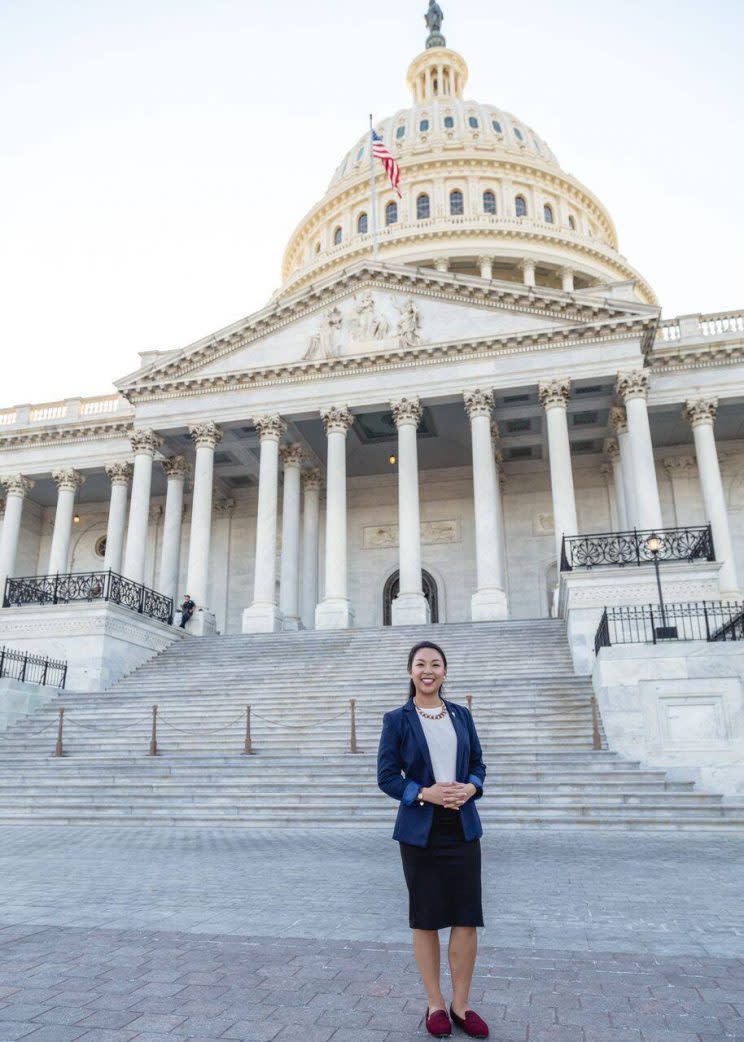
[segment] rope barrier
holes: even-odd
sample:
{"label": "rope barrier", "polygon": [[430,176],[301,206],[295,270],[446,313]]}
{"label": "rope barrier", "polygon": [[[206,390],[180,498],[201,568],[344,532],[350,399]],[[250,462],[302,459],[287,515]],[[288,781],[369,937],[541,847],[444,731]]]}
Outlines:
{"label": "rope barrier", "polygon": [[167,726],[174,730],[184,734],[188,734],[207,735],[219,733],[233,727],[236,723],[245,721],[245,713],[241,713],[239,717],[237,717],[228,723],[218,728],[207,730],[197,729],[199,730],[181,728],[171,723],[168,719],[163,717],[161,713],[158,713],[158,719],[159,723],[163,723]]}

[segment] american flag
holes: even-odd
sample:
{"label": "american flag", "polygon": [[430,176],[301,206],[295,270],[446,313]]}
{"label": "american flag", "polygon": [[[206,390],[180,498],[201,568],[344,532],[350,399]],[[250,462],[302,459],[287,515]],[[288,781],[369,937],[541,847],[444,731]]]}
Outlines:
{"label": "american flag", "polygon": [[372,128],[371,132],[372,148],[372,154],[374,158],[380,159],[392,185],[396,192],[399,198],[403,198],[398,187],[400,180],[400,168],[398,163],[393,157],[384,144],[381,137]]}

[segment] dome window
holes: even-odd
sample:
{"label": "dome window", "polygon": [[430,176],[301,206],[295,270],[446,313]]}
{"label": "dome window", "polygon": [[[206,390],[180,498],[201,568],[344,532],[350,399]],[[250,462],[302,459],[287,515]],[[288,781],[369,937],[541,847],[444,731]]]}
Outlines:
{"label": "dome window", "polygon": [[357,232],[360,234],[366,234],[368,231],[368,217],[367,213],[362,212],[359,216],[357,220]]}
{"label": "dome window", "polygon": [[396,201],[390,201],[385,208],[385,221],[386,225],[392,225],[398,221],[398,209]]}
{"label": "dome window", "polygon": [[447,129],[452,129],[454,126],[454,118],[451,116],[444,116],[444,127]]}
{"label": "dome window", "polygon": [[575,219],[573,215],[569,215],[568,220],[568,224],[570,229],[572,230],[576,230],[576,223]]}
{"label": "dome window", "polygon": [[483,191],[483,211],[487,214],[496,214],[496,198],[494,192],[490,190]]}
{"label": "dome window", "polygon": [[362,158],[364,154],[364,145],[362,145],[358,151],[356,157],[355,162],[359,162]]}
{"label": "dome window", "polygon": [[536,139],[534,137],[532,140],[533,147],[538,154],[542,153],[541,152],[539,145]]}
{"label": "dome window", "polygon": [[471,128],[476,129],[479,127],[479,122],[476,116],[469,116],[468,123]]}
{"label": "dome window", "polygon": [[516,138],[520,141],[524,141],[523,135],[519,128],[515,127],[514,130],[514,134]]}
{"label": "dome window", "polygon": [[493,118],[492,123],[493,130],[498,134],[503,134],[502,124],[497,120]]}
{"label": "dome window", "polygon": [[463,193],[459,190],[453,190],[450,194],[449,198],[450,204],[450,215],[463,215],[464,213]]}
{"label": "dome window", "polygon": [[396,138],[401,139],[405,136],[406,130],[405,125],[402,125],[397,128],[396,133]]}
{"label": "dome window", "polygon": [[521,195],[517,195],[515,199],[515,212],[517,217],[523,217],[527,216],[527,206],[525,198]]}
{"label": "dome window", "polygon": [[419,131],[422,133],[429,131],[430,124],[428,119],[422,119],[419,124]]}
{"label": "dome window", "polygon": [[333,237],[333,241],[334,245],[340,245],[342,241],[343,235],[341,226],[337,226],[334,232]]}
{"label": "dome window", "polygon": [[321,248],[321,244],[318,240],[315,244],[315,252],[316,254],[320,253]]}
{"label": "dome window", "polygon": [[552,206],[549,204],[545,204],[543,209],[544,219],[545,223],[554,223],[554,215]]}
{"label": "dome window", "polygon": [[430,218],[430,199],[428,194],[423,193],[418,196],[416,202],[416,215],[417,219],[426,219]]}

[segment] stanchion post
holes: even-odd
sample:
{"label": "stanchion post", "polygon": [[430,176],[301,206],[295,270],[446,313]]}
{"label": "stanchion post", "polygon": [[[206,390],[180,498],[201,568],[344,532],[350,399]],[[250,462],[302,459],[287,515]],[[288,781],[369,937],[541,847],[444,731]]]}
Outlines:
{"label": "stanchion post", "polygon": [[356,753],[357,750],[355,719],[355,699],[351,697],[350,702],[350,749],[351,753]]}
{"label": "stanchion post", "polygon": [[602,748],[601,741],[601,737],[599,727],[599,721],[596,695],[592,694],[591,699],[593,734],[593,749],[597,750]]}
{"label": "stanchion post", "polygon": [[63,748],[63,728],[64,706],[60,706],[59,711],[59,716],[57,737],[54,754],[55,757],[61,757],[64,755]]}
{"label": "stanchion post", "polygon": [[157,717],[158,705],[154,704],[152,707],[152,727],[150,744],[149,749],[149,755],[153,756],[157,755]]}
{"label": "stanchion post", "polygon": [[467,707],[472,716],[472,698],[473,698],[472,694],[467,694],[466,697]]}
{"label": "stanchion post", "polygon": [[254,750],[252,746],[251,729],[251,707],[249,703],[246,707],[246,727],[244,747],[244,754],[250,755],[254,753]]}

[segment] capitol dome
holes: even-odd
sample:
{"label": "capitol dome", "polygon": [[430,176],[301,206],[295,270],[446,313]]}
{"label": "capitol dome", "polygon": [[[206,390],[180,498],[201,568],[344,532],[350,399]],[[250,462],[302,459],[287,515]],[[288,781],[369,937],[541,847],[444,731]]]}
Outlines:
{"label": "capitol dome", "polygon": [[[562,170],[549,145],[522,120],[498,107],[464,98],[469,70],[463,57],[445,45],[429,45],[410,65],[406,79],[414,104],[375,124],[375,129],[400,165],[402,199],[396,196],[379,161],[375,163],[375,204],[379,260],[567,291],[587,290],[610,283],[633,283],[623,292],[645,303],[657,303],[652,288],[618,251],[617,235],[612,219],[599,199],[574,177]],[[322,199],[301,220],[284,251],[281,295],[302,288],[371,254],[373,223],[370,202],[370,138],[367,132],[344,154]]]}

